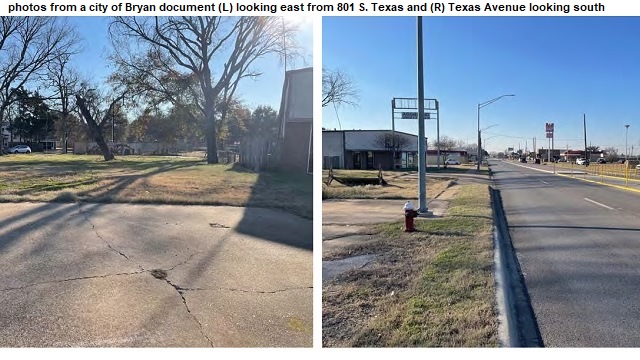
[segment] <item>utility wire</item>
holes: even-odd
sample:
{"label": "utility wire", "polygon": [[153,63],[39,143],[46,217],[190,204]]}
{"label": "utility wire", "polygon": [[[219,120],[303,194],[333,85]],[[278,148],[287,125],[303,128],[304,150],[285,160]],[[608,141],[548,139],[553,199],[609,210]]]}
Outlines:
{"label": "utility wire", "polygon": [[337,120],[339,124],[340,130],[342,130],[342,128],[341,124],[337,110],[337,108],[335,104],[335,101],[332,101],[333,106],[336,116]]}

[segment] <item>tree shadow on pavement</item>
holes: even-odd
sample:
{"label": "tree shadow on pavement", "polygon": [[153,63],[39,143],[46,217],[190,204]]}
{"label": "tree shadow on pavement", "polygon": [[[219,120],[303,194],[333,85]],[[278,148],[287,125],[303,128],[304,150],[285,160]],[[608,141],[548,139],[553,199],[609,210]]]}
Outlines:
{"label": "tree shadow on pavement", "polygon": [[[313,198],[312,179],[311,175],[279,171],[281,172],[261,172],[256,183],[252,190],[242,219],[236,228],[237,232],[267,240],[311,251],[313,247]],[[274,196],[286,200],[283,204],[270,204]],[[277,211],[282,207],[289,212]],[[269,197],[265,196],[269,192]]]}

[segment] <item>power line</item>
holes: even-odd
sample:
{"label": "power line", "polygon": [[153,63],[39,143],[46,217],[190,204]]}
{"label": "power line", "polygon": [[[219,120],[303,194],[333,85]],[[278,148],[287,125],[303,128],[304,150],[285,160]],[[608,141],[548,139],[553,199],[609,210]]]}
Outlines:
{"label": "power line", "polygon": [[505,137],[521,139],[529,139],[529,137],[523,137],[508,135],[500,134],[489,132],[484,132],[487,134],[498,136]]}
{"label": "power line", "polygon": [[335,102],[332,102],[333,106],[336,116],[340,129],[341,131],[342,129],[342,128],[339,117],[337,110],[337,106],[336,108]]}

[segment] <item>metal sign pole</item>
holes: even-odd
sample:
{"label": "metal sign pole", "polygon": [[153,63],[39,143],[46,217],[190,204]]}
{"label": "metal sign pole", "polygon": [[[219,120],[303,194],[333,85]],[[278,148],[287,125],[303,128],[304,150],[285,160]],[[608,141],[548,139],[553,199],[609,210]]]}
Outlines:
{"label": "metal sign pole", "polygon": [[396,170],[396,156],[395,137],[395,116],[394,112],[395,104],[395,99],[392,99],[391,106],[392,104],[392,170]]}
{"label": "metal sign pole", "polygon": [[439,130],[439,104],[438,100],[435,100],[436,113],[437,119],[437,167],[439,170],[440,166],[441,158],[440,149]]}
{"label": "metal sign pole", "polygon": [[417,73],[418,77],[417,81],[418,89],[418,112],[419,132],[418,136],[419,166],[419,212],[423,213],[428,212],[426,196],[426,171],[425,167],[426,163],[425,131],[424,116],[424,88],[423,65],[423,45],[422,22],[422,18],[420,15],[417,19]]}

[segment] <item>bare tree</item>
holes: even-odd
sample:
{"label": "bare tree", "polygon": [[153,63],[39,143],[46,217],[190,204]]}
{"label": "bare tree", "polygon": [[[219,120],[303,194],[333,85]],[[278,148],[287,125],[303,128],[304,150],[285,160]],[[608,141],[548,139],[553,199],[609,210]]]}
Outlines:
{"label": "bare tree", "polygon": [[57,17],[0,17],[0,121],[5,118],[5,112],[12,103],[16,101],[16,92],[28,83],[43,74],[47,64],[65,55],[77,51],[76,43],[80,42],[74,28],[67,24],[63,18]]}
{"label": "bare tree", "polygon": [[605,160],[608,162],[613,162],[617,161],[619,157],[618,152],[618,150],[614,147],[608,147],[604,149],[603,150],[605,154]]}
{"label": "bare tree", "polygon": [[80,81],[78,75],[75,70],[69,67],[68,63],[70,59],[70,54],[65,54],[53,60],[47,65],[48,71],[47,77],[51,86],[54,90],[53,98],[58,102],[61,115],[62,129],[62,141],[63,153],[67,154],[67,141],[69,134],[69,128],[68,124],[71,111],[71,105],[70,101],[72,96],[77,93]]}
{"label": "bare tree", "polygon": [[379,133],[374,139],[374,146],[378,148],[383,148],[388,151],[400,151],[404,149],[410,145],[410,140],[406,137],[402,136],[399,134],[394,135],[389,133]]}
{"label": "bare tree", "polygon": [[323,68],[322,81],[322,107],[332,104],[337,107],[345,105],[353,106],[357,105],[358,99],[358,90],[347,74],[340,70],[332,70]]}
{"label": "bare tree", "polygon": [[91,138],[96,142],[103,155],[105,161],[116,159],[105,141],[104,135],[106,126],[114,120],[114,118],[121,109],[120,105],[125,98],[126,93],[114,97],[105,109],[100,105],[107,102],[106,97],[100,95],[93,89],[87,89],[87,85],[83,84],[80,90],[75,95],[76,102],[80,114],[88,127]]}
{"label": "bare tree", "polygon": [[232,98],[241,79],[258,77],[261,73],[250,68],[257,58],[273,53],[283,56],[291,56],[293,49],[298,48],[294,40],[295,28],[283,23],[276,17],[199,17],[115,17],[110,26],[111,36],[115,51],[112,58],[118,68],[111,80],[127,88],[141,91],[161,102],[168,102],[185,110],[195,103],[198,113],[189,112],[190,116],[204,119],[208,163],[218,163],[216,125],[220,118],[220,103],[228,103]]}
{"label": "bare tree", "polygon": [[[463,141],[454,139],[447,136],[441,136],[440,139],[440,149],[443,150],[447,151],[452,150],[463,147],[464,146],[464,142]],[[437,147],[437,141],[434,140],[431,144],[432,147]]]}

